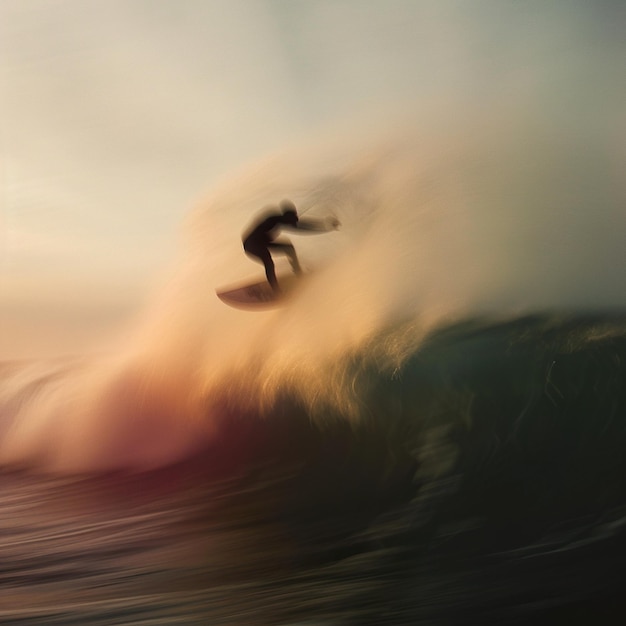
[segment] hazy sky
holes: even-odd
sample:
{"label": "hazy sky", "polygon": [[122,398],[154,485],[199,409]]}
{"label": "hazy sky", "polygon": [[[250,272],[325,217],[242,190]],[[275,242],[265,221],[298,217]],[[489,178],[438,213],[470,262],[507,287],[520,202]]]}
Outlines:
{"label": "hazy sky", "polygon": [[236,167],[284,146],[329,120],[411,92],[415,81],[410,74],[416,57],[418,13],[416,2],[315,2],[246,0],[1,0],[0,5],[0,155],[2,166],[3,278],[18,277],[21,293],[32,282],[60,280],[70,272],[75,282],[83,271],[91,282],[107,275],[125,280],[150,269],[174,243],[181,218],[216,179]]}
{"label": "hazy sky", "polygon": [[[351,116],[384,109],[455,86],[486,92],[507,77],[512,66],[523,67],[535,58],[563,64],[575,42],[583,49],[623,38],[621,3],[602,0],[594,3],[499,0],[495,2],[404,0],[0,0],[0,324],[5,323],[0,348],[7,344],[8,323],[37,317],[36,311],[68,308],[71,301],[94,307],[137,294],[172,256],[182,218],[219,178],[240,167]],[[565,31],[555,27],[564,9],[569,17]]]}

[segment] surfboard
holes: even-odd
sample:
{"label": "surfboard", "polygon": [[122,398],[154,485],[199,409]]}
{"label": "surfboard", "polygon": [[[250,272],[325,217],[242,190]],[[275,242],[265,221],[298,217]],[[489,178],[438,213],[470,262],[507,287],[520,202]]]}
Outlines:
{"label": "surfboard", "polygon": [[278,282],[281,289],[280,293],[274,292],[266,279],[234,285],[216,289],[217,296],[226,304],[236,308],[248,310],[263,309],[281,306],[301,281],[303,278],[295,275],[286,275],[288,276],[278,277]]}

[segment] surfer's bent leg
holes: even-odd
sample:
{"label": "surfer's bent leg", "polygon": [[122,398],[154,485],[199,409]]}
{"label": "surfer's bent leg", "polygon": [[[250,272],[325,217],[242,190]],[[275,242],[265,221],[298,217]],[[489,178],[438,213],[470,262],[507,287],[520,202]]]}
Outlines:
{"label": "surfer's bent leg", "polygon": [[265,250],[265,254],[260,257],[265,267],[266,276],[269,283],[274,291],[280,291],[275,272],[275,267],[269,251]]}
{"label": "surfer's bent leg", "polygon": [[254,243],[244,242],[244,249],[248,255],[262,262],[264,266],[267,279],[273,290],[277,292],[280,291],[275,272],[275,267],[271,256],[267,247],[260,245],[254,245]]}
{"label": "surfer's bent leg", "polygon": [[275,252],[279,252],[284,254],[288,256],[290,265],[296,275],[302,274],[302,269],[299,262],[294,246],[290,243],[272,243],[268,246]]}

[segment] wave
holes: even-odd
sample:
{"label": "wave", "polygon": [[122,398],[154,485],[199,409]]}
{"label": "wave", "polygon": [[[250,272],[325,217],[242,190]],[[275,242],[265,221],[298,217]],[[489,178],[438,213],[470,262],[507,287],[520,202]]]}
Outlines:
{"label": "wave", "polygon": [[[608,130],[572,133],[572,115],[556,118],[538,106],[499,116],[496,109],[478,111],[468,104],[464,114],[421,111],[420,120],[374,141],[349,134],[328,145],[286,152],[223,184],[188,220],[180,258],[159,298],[123,346],[112,347],[111,354],[70,363],[5,364],[0,385],[0,461],[6,465],[37,461],[41,467],[69,472],[118,468],[146,469],[182,460],[216,439],[225,416],[251,415],[274,419],[286,398],[300,405],[312,424],[345,423],[356,427],[372,414],[371,386],[393,388],[381,401],[391,406],[424,403],[412,390],[419,377],[399,388],[395,382],[413,371],[430,339],[446,328],[477,318],[491,324],[542,312],[574,314],[623,309],[626,302],[626,274],[618,270],[624,265],[623,156]],[[293,241],[312,276],[282,309],[255,314],[232,311],[217,300],[213,289],[259,270],[242,254],[238,240],[252,213],[287,196],[304,212],[311,216],[335,215],[343,223],[340,232]],[[439,451],[432,456],[445,466],[452,454]],[[441,403],[456,402],[444,392]],[[420,409],[415,420],[428,420]]]}

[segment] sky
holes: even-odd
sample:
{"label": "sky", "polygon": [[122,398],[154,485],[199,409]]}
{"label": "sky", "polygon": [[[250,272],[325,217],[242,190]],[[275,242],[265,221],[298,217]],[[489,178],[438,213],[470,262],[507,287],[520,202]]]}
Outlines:
{"label": "sky", "polygon": [[406,103],[459,89],[485,94],[511,80],[511,71],[543,63],[570,71],[580,50],[611,56],[623,36],[624,12],[619,1],[577,2],[430,0],[0,0],[0,357],[22,356],[37,344],[42,352],[58,350],[71,328],[78,343],[83,339],[76,329],[106,328],[141,303],[175,254],[183,218],[221,178],[291,144],[296,144],[356,115],[378,115]]}

